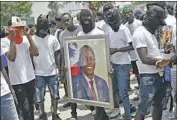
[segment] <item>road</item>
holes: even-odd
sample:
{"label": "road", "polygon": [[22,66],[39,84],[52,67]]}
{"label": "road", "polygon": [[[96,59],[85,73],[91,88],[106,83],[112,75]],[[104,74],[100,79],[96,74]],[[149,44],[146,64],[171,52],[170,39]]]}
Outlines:
{"label": "road", "polygon": [[[63,85],[61,85],[59,90],[60,94],[61,100],[59,101],[58,110],[60,110],[60,116],[62,119],[63,120],[69,120],[69,119],[71,116],[70,111],[71,113],[70,107],[66,108],[64,108],[62,107],[65,102],[66,104],[66,99],[62,99],[64,95],[65,92],[64,91]],[[94,120],[92,115],[90,111],[91,110],[89,110],[83,105],[78,105],[77,112],[78,116],[78,120]],[[52,115],[50,111],[50,107],[51,103],[50,100],[50,96],[49,92],[47,92],[45,98],[45,108],[47,109],[45,109],[48,115],[48,120],[52,120]],[[137,94],[138,90],[135,90],[134,87],[137,86],[137,83],[134,77],[135,76],[131,76],[131,85],[132,91],[129,92],[130,98],[130,99],[134,98]],[[152,118],[150,114],[145,120],[152,120]],[[124,112],[122,104],[120,110],[121,110],[121,114],[125,113]],[[138,101],[134,102],[133,100],[133,103],[136,107],[138,103]],[[124,120],[120,118],[116,118],[114,119],[110,119],[113,120]],[[35,118],[37,118],[34,120],[39,120],[37,119],[38,115],[35,114]]]}

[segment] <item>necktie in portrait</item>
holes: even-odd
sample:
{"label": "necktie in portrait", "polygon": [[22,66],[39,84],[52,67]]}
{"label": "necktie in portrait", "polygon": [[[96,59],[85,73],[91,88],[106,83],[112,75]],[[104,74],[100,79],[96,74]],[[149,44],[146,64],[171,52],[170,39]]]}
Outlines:
{"label": "necktie in portrait", "polygon": [[92,98],[92,100],[96,101],[97,99],[96,94],[93,83],[95,81],[91,80],[89,81],[90,85],[90,91]]}

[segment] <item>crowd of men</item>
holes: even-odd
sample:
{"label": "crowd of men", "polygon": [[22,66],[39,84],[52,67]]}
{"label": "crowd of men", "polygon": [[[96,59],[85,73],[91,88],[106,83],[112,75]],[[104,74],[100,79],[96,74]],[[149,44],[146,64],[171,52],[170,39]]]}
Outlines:
{"label": "crowd of men", "polygon": [[[51,102],[52,120],[62,120],[57,112],[60,96],[59,91],[60,83],[64,83],[65,97],[68,98],[68,92],[66,78],[67,68],[66,70],[64,51],[64,38],[67,37],[94,35],[100,35],[107,34],[109,39],[110,61],[113,71],[110,71],[112,74],[114,109],[106,109],[102,107],[88,106],[95,120],[107,120],[118,117],[120,114],[120,105],[121,101],[125,112],[123,116],[123,120],[144,120],[146,115],[150,114],[151,110],[151,106],[153,106],[152,117],[153,120],[169,120],[174,111],[174,107],[177,101],[176,94],[176,57],[175,53],[176,47],[176,11],[175,6],[166,4],[165,2],[154,2],[146,5],[147,9],[146,13],[142,13],[140,9],[133,9],[129,7],[124,7],[121,11],[109,4],[103,5],[103,10],[93,14],[92,10],[82,9],[77,15],[78,24],[73,24],[73,17],[68,13],[64,13],[56,16],[54,20],[48,20],[48,16],[42,15],[38,17],[36,25],[32,25],[24,26],[20,18],[13,16],[9,22],[7,31],[1,31],[1,115],[2,120],[19,120],[19,114],[25,120],[34,120],[34,108],[40,111],[39,120],[46,120],[48,119],[44,103],[45,100],[46,86],[48,86],[51,97]],[[130,80],[130,71],[131,67],[137,79],[139,93],[135,99],[140,101],[139,102],[138,106],[134,106],[129,98]],[[65,107],[71,107],[71,120],[77,120],[77,103],[67,103],[62,106]],[[135,118],[131,118],[131,113],[136,112]]]}

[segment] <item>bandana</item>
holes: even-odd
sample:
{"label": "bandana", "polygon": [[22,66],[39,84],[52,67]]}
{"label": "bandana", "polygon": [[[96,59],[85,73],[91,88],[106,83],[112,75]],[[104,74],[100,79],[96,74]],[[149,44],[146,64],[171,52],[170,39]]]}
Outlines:
{"label": "bandana", "polygon": [[[16,44],[21,44],[23,40],[22,33],[23,28],[22,27],[18,27],[16,28],[17,30],[16,31],[14,40]],[[12,36],[10,34],[7,36],[9,40],[12,40]],[[8,27],[11,28],[11,26]]]}

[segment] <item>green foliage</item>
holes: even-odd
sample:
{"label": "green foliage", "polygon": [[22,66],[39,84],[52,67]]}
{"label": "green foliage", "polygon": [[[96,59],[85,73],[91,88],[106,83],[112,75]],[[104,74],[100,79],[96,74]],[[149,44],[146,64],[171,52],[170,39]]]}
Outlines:
{"label": "green foliage", "polygon": [[32,4],[31,2],[2,2],[0,3],[1,5],[0,9],[1,13],[0,11],[1,21],[1,26],[3,25],[7,25],[8,20],[12,17],[11,16],[25,17],[29,17],[32,13],[32,8],[31,10]]}
{"label": "green foliage", "polygon": [[70,2],[60,2],[54,1],[50,1],[48,5],[48,8],[50,9],[49,13],[48,11],[49,19],[54,19],[54,17],[60,13],[60,9],[63,8],[65,7],[63,6],[65,6]]}
{"label": "green foliage", "polygon": [[115,3],[111,1],[92,1],[88,3],[91,4],[89,5],[96,9],[98,10],[101,6],[105,6],[103,5],[110,3],[111,4]]}

